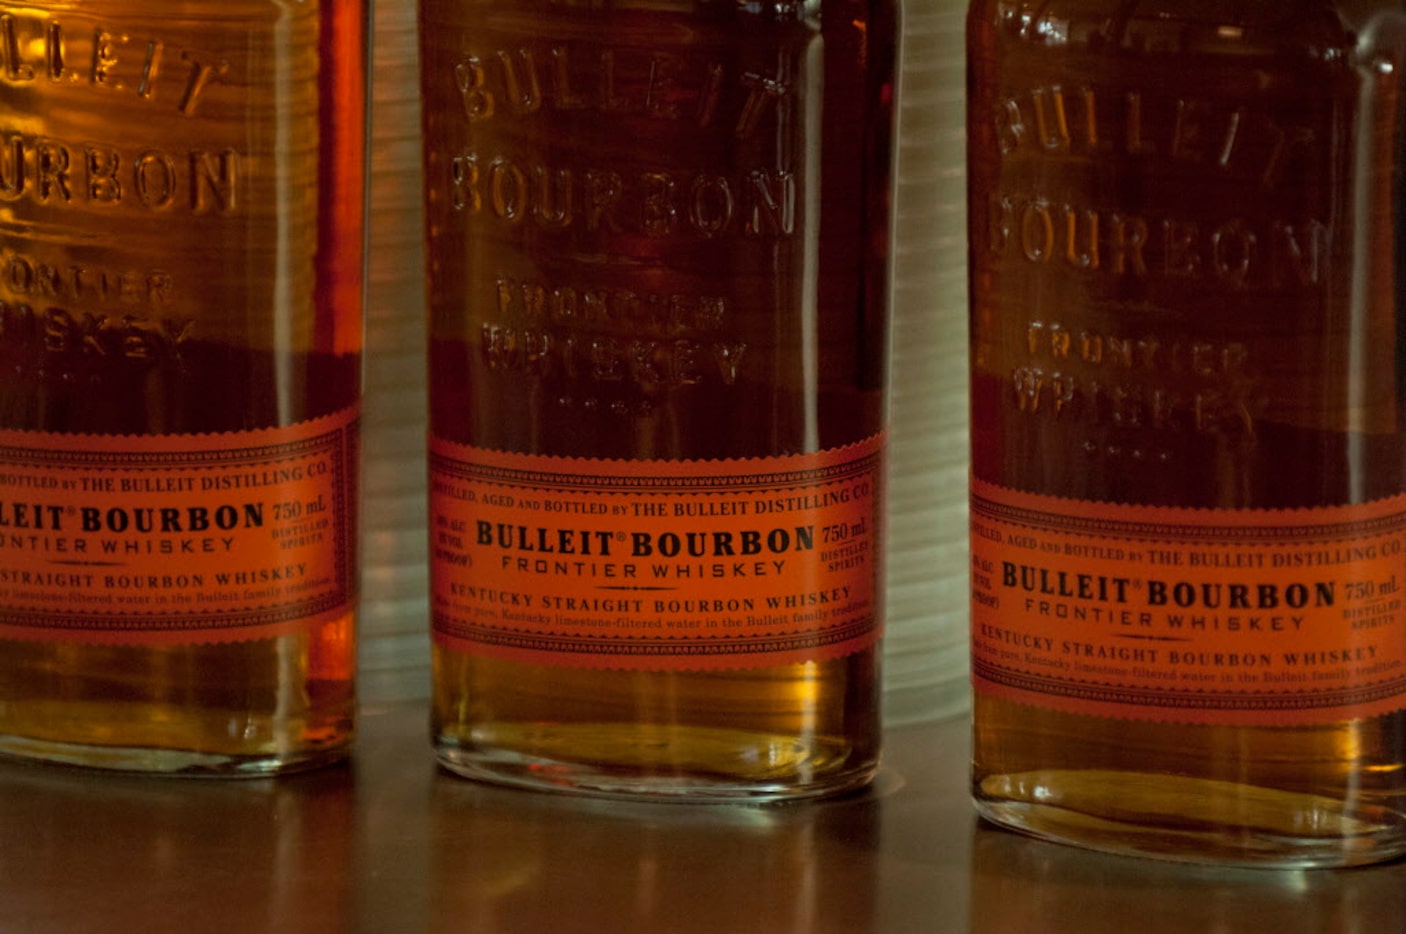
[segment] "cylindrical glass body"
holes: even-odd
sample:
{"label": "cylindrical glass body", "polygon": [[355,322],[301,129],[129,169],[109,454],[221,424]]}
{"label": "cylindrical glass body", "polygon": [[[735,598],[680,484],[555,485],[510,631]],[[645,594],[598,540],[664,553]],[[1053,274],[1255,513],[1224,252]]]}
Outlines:
{"label": "cylindrical glass body", "polygon": [[359,2],[133,0],[121,3],[45,2],[0,8],[0,81],[6,101],[0,132],[0,440],[0,750],[7,754],[117,769],[204,774],[262,774],[317,764],[343,756],[352,737],[356,602],[357,422],[361,383],[366,6]]}
{"label": "cylindrical glass body", "polygon": [[1406,615],[1398,595],[1406,484],[1400,299],[1401,69],[1406,63],[1406,18],[1397,4],[1301,0],[1214,5],[1178,0],[976,0],[969,9],[969,128],[973,447],[972,556],[975,705],[974,794],[983,816],[1035,834],[1095,847],[1167,858],[1292,866],[1342,865],[1383,859],[1405,851]]}
{"label": "cylindrical glass body", "polygon": [[569,790],[710,798],[768,798],[829,793],[866,782],[877,761],[882,448],[885,417],[886,285],[894,9],[872,0],[790,2],[429,0],[421,2],[430,288],[431,500],[435,745],[444,764],[471,776]]}

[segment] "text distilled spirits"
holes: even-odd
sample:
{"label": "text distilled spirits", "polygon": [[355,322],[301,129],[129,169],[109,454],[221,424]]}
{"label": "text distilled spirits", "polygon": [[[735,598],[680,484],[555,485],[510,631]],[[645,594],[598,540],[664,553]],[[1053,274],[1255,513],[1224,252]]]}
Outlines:
{"label": "text distilled spirits", "polygon": [[985,817],[1049,838],[1161,857],[1309,867],[1383,860],[1406,849],[1406,623],[1402,534],[1406,527],[1399,293],[1400,69],[1406,63],[1402,12],[1388,3],[1259,2],[1214,6],[1169,0],[1030,3],[978,0],[969,16],[973,413],[972,575],[975,700],[974,796]]}
{"label": "text distilled spirits", "polygon": [[356,573],[357,408],[360,396],[364,11],[363,4],[237,0],[211,4],[132,2],[0,5],[0,388],[0,752],[93,766],[171,772],[258,774],[316,764],[344,754],[352,733]]}
{"label": "text distilled spirits", "polygon": [[424,0],[422,10],[431,326],[431,513],[434,644],[433,738],[442,762],[464,774],[513,783],[610,793],[766,798],[830,793],[867,782],[877,761],[881,478],[885,397],[887,180],[895,14],[884,2],[477,2]]}

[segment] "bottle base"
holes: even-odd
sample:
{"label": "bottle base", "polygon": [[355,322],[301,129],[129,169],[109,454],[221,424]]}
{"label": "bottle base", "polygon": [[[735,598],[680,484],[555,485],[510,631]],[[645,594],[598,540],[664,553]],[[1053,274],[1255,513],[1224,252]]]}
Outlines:
{"label": "bottle base", "polygon": [[240,755],[157,748],[111,746],[67,743],[0,735],[0,758],[18,762],[76,767],[126,773],[187,778],[263,778],[333,765],[347,758],[350,751],[350,743],[289,752],[263,753]]}
{"label": "bottle base", "polygon": [[1108,853],[1169,861],[1267,869],[1341,868],[1382,862],[1406,854],[1406,816],[1379,805],[1350,809],[1341,802],[1323,796],[1184,777],[1127,773],[1063,773],[1049,772],[988,776],[977,785],[973,802],[979,815],[992,823],[1036,838]]}
{"label": "bottle base", "polygon": [[[832,744],[795,738],[740,736],[732,731],[698,731],[668,732],[670,738],[644,736],[636,725],[614,731],[603,727],[553,730],[554,737],[543,737],[537,730],[530,745],[475,742],[468,744],[451,739],[437,741],[435,753],[440,764],[455,774],[478,781],[533,790],[604,798],[701,803],[737,803],[768,804],[831,797],[860,790],[871,782],[878,768],[874,759],[853,762]],[[550,739],[590,753],[591,759],[550,755]]]}

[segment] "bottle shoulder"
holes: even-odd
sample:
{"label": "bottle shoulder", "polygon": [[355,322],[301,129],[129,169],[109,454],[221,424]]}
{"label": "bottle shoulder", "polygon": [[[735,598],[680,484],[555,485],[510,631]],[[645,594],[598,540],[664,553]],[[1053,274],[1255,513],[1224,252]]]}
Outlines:
{"label": "bottle shoulder", "polygon": [[1397,0],[1255,0],[1231,5],[1215,0],[973,0],[969,7],[969,24],[974,33],[987,32],[1003,41],[1047,47],[1147,55],[1186,54],[1246,57],[1287,54],[1327,60],[1349,58],[1363,34],[1381,19],[1406,17]]}

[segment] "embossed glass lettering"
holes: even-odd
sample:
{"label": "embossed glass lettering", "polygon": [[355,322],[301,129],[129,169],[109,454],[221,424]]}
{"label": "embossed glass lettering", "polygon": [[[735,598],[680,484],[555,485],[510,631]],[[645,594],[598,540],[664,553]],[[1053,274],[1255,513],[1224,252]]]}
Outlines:
{"label": "embossed glass lettering", "polygon": [[1000,99],[990,114],[1001,153],[1038,152],[1051,157],[1090,159],[1116,151],[1198,165],[1244,178],[1266,188],[1274,187],[1289,164],[1320,140],[1316,131],[1309,127],[1283,125],[1270,114],[1236,102],[1168,96],[1141,91],[1107,94],[1088,84],[1072,90],[1054,84]]}
{"label": "embossed glass lettering", "polygon": [[579,225],[589,232],[634,232],[655,238],[679,235],[711,237],[733,232],[752,237],[788,237],[794,233],[798,214],[798,192],[794,173],[754,170],[737,177],[700,174],[692,177],[663,172],[645,172],[627,177],[611,170],[520,163],[501,155],[488,160],[486,169],[479,168],[485,161],[479,153],[462,152],[449,161],[451,199],[454,209],[516,225],[530,219],[543,230],[562,231]]}
{"label": "embossed glass lettering", "polygon": [[1055,204],[1039,198],[994,194],[987,201],[987,247],[993,254],[1013,253],[1032,265],[1117,276],[1212,279],[1235,288],[1273,289],[1323,287],[1329,279],[1332,244],[1331,229],[1318,219],[1295,223],[1275,219],[1258,229],[1246,218],[1229,217],[1210,226],[1175,218],[1154,219],[1068,203]]}
{"label": "embossed glass lettering", "polygon": [[152,148],[125,151],[114,145],[76,142],[21,135],[0,130],[0,201],[18,201],[26,198],[49,205],[80,204],[137,207],[149,210],[161,210],[179,206],[197,214],[207,213],[228,214],[238,209],[241,159],[233,149],[216,152],[194,149],[179,154]]}
{"label": "embossed glass lettering", "polygon": [[643,115],[664,121],[682,121],[706,128],[725,118],[731,120],[731,131],[737,138],[749,138],[777,108],[789,106],[793,93],[788,76],[796,67],[785,56],[772,72],[731,72],[721,63],[689,55],[621,48],[594,48],[577,44],[526,43],[512,47],[466,53],[453,68],[454,85],[466,119],[477,120],[538,115],[545,111],[595,110],[612,115]]}
{"label": "embossed glass lettering", "polygon": [[[158,89],[166,85],[162,64],[168,53],[168,43],[157,37],[136,38],[133,32],[109,25],[75,26],[80,16],[61,19],[56,16],[36,16],[30,9],[0,10],[0,83],[30,84],[42,75],[51,85],[72,86],[81,85],[108,93],[126,92],[148,101],[158,100]],[[185,68],[173,70],[170,84],[177,86],[168,98],[181,114],[193,115],[209,89],[229,74],[231,64],[215,53],[183,47],[178,55]]]}

